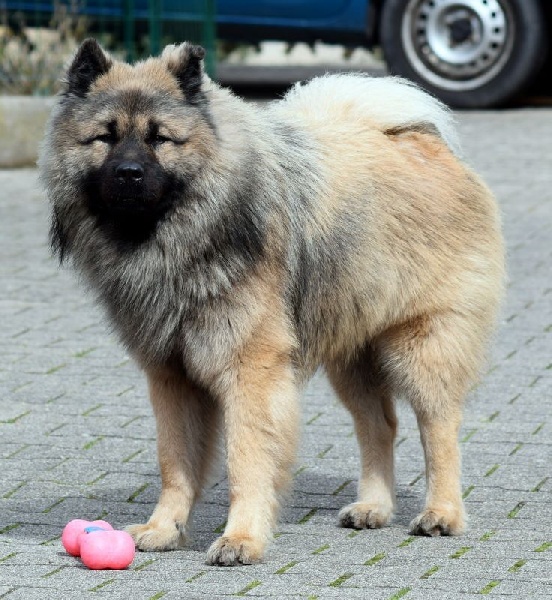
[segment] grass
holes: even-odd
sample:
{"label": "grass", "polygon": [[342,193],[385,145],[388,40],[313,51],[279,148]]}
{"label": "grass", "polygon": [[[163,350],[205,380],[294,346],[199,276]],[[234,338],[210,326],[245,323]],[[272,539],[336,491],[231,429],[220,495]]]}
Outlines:
{"label": "grass", "polygon": [[354,576],[354,573],[348,572],[341,575],[336,579],[329,584],[330,587],[340,587],[343,583],[349,579]]}
{"label": "grass", "polygon": [[245,596],[248,592],[262,584],[262,582],[258,580],[253,580],[246,586],[241,590],[234,595],[239,596]]}

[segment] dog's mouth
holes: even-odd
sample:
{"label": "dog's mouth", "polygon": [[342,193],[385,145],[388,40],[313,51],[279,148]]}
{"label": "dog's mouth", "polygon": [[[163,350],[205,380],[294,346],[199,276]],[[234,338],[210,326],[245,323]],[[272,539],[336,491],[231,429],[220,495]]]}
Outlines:
{"label": "dog's mouth", "polygon": [[114,240],[138,243],[147,240],[155,231],[158,226],[173,209],[182,193],[182,184],[172,177],[163,173],[154,173],[136,182],[122,182],[101,170],[89,175],[83,182],[83,191],[90,213],[96,217],[99,226]]}

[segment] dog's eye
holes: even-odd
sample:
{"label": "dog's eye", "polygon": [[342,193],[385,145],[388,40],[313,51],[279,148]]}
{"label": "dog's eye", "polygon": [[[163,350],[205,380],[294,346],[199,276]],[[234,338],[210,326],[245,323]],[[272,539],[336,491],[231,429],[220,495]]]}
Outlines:
{"label": "dog's eye", "polygon": [[173,141],[171,138],[158,134],[154,137],[154,138],[153,142],[156,144],[161,144]]}
{"label": "dog's eye", "polygon": [[107,124],[107,132],[96,135],[93,135],[87,138],[82,142],[84,145],[88,145],[94,142],[98,141],[105,144],[115,144],[118,140],[115,122],[111,122]]}
{"label": "dog's eye", "polygon": [[99,141],[103,143],[109,144],[113,144],[117,141],[115,135],[111,133],[107,133],[107,134],[98,135],[91,139],[91,141]]}

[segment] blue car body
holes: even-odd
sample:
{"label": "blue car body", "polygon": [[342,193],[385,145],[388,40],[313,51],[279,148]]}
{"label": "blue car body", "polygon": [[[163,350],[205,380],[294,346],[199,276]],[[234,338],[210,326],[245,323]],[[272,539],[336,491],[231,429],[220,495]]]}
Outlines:
{"label": "blue car body", "polygon": [[[160,15],[163,20],[174,21],[200,22],[210,2],[213,8],[219,37],[248,42],[265,39],[277,39],[310,41],[319,40],[340,43],[365,43],[371,28],[373,0],[216,0],[90,0],[86,0],[77,6],[80,13],[93,17],[108,19],[122,19],[128,10],[136,20],[147,20],[151,15],[152,11]],[[54,2],[42,0],[0,0],[0,10],[21,11],[30,15],[41,13],[48,14],[54,10]]]}

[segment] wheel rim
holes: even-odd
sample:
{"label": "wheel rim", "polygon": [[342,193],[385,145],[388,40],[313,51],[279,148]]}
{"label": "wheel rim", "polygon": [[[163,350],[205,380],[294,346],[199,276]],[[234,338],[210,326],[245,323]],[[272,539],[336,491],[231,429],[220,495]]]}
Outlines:
{"label": "wheel rim", "polygon": [[439,88],[455,91],[471,90],[480,87],[495,77],[511,56],[515,33],[513,20],[508,5],[502,0],[410,0],[405,11],[402,26],[402,39],[407,56],[412,66],[423,79]]}

